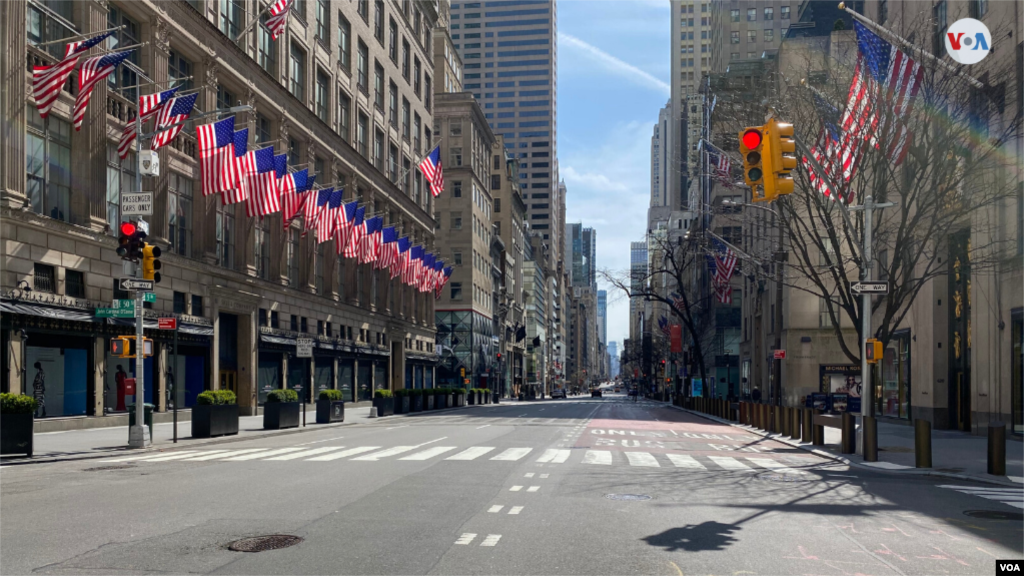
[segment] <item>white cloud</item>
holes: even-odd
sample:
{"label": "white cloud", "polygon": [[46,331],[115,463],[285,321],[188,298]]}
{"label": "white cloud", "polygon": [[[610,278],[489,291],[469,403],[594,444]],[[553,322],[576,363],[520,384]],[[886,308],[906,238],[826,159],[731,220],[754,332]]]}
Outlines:
{"label": "white cloud", "polygon": [[576,37],[564,32],[558,32],[558,39],[560,47],[567,46],[578,50],[604,66],[607,71],[629,78],[637,83],[656,90],[667,96],[671,95],[671,88],[669,84],[645,71],[614,56]]}

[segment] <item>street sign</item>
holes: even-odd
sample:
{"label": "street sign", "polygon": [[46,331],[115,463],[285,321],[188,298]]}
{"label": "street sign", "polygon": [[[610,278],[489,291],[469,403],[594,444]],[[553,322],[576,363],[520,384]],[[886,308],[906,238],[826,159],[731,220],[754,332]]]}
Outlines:
{"label": "street sign", "polygon": [[158,329],[165,330],[175,330],[177,327],[177,319],[173,317],[162,317],[158,319]]}
{"label": "street sign", "polygon": [[778,360],[782,360],[786,358],[786,350],[774,350],[774,359]]}
{"label": "street sign", "polygon": [[156,299],[155,293],[151,292],[147,292],[143,294],[143,298],[144,302],[151,303],[155,303]]}
{"label": "street sign", "polygon": [[130,309],[110,308],[95,308],[95,316],[98,318],[131,318],[135,316],[134,308]]}
{"label": "street sign", "polygon": [[153,192],[131,192],[131,193],[121,193],[121,210],[122,216],[130,216],[153,215]]}
{"label": "street sign", "polygon": [[297,358],[312,358],[313,354],[313,340],[310,338],[296,338]]}
{"label": "street sign", "polygon": [[851,285],[851,290],[856,294],[888,294],[888,284],[885,282],[858,282]]}
{"label": "street sign", "polygon": [[128,310],[134,312],[134,300],[128,299],[115,299],[113,302],[112,308],[123,310]]}
{"label": "street sign", "polygon": [[119,288],[124,291],[153,291],[155,287],[154,281],[148,280],[129,278],[121,278],[119,281]]}

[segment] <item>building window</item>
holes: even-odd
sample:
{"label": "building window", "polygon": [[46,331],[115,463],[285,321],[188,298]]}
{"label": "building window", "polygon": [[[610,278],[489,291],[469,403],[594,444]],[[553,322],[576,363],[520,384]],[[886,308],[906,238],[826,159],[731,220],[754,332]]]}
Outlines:
{"label": "building window", "polygon": [[384,134],[379,130],[375,130],[373,146],[373,165],[379,170],[383,172],[384,168],[383,162],[384,160]]}
{"label": "building window", "polygon": [[85,298],[85,288],[84,273],[79,271],[71,270],[65,270],[65,294],[70,297],[79,298]]}
{"label": "building window", "polygon": [[499,174],[492,174],[491,177],[491,190],[501,190],[501,178]]}
{"label": "building window", "polygon": [[301,101],[305,102],[304,98],[306,53],[294,43],[291,44],[290,61],[290,93]]}
{"label": "building window", "polygon": [[316,38],[325,44],[329,42],[329,29],[330,25],[329,18],[329,8],[327,0],[317,0],[316,9]]}
{"label": "building window", "polygon": [[329,93],[330,79],[326,74],[318,70],[316,80],[316,93],[315,97],[316,113],[318,117],[324,122],[329,124]]}
{"label": "building window", "polygon": [[738,31],[732,31],[731,33],[730,31],[730,36],[731,44],[739,44],[740,42],[740,36]]}
{"label": "building window", "polygon": [[756,8],[748,8],[747,11],[747,21],[756,21]]}
{"label": "building window", "polygon": [[494,204],[494,212],[496,213],[500,213],[501,211],[501,199],[499,198],[495,198],[493,202]]}
{"label": "building window", "polygon": [[351,26],[348,20],[339,14],[338,34],[339,34],[338,42],[339,54],[339,65],[347,72],[351,72]]}
{"label": "building window", "polygon": [[168,227],[169,251],[187,257],[191,256],[192,232],[192,221],[193,180],[177,173],[171,171],[168,175]]}
{"label": "building window", "polygon": [[452,166],[462,166],[462,147],[456,148],[454,147],[449,149],[450,162]]}
{"label": "building window", "polygon": [[766,28],[765,33],[764,39],[766,43],[772,43],[774,40],[774,30],[772,29],[767,29]]}
{"label": "building window", "polygon": [[56,286],[55,273],[55,268],[52,266],[38,263],[34,263],[34,268],[33,283],[32,287],[34,291],[44,293],[55,293]]}
{"label": "building window", "polygon": [[344,141],[351,142],[350,137],[351,100],[349,96],[344,93],[339,91],[338,128],[338,132]]}
{"label": "building window", "polygon": [[368,94],[368,47],[362,41],[358,41],[357,50],[357,84],[358,88],[364,95]]}
{"label": "building window", "polygon": [[242,13],[244,9],[240,0],[220,0],[220,31],[226,35],[232,40],[238,39],[237,38],[242,26]]}
{"label": "building window", "polygon": [[[139,67],[139,49],[134,49],[118,69],[107,77],[108,88],[132,102],[136,102],[138,97],[137,87],[139,83],[136,71]],[[123,27],[106,40],[106,48],[111,51],[115,51],[120,47],[133,46],[140,43],[139,25],[134,21],[126,16],[118,7],[111,5],[108,10],[108,28]]]}
{"label": "building window", "polygon": [[221,267],[233,270],[235,267],[235,223],[234,210],[235,206],[231,205],[218,207],[216,223],[216,237],[218,264]]}
{"label": "building window", "polygon": [[452,282],[450,285],[450,300],[462,300],[462,286],[461,282]]}
{"label": "building window", "polygon": [[413,114],[413,152],[417,154],[421,151],[421,119],[417,112]]}
{"label": "building window", "polygon": [[383,68],[379,63],[375,62],[374,73],[374,86],[375,90],[374,95],[374,103],[378,110],[384,112],[384,72]]}
{"label": "building window", "polygon": [[168,88],[180,87],[183,90],[190,90],[193,86],[193,67],[192,63],[173,50],[169,52],[168,65],[168,77],[169,81]]}
{"label": "building window", "polygon": [[384,43],[384,23],[385,19],[384,8],[384,4],[383,0],[375,0],[374,23],[374,36],[383,47]]}
{"label": "building window", "polygon": [[410,115],[410,104],[407,99],[403,98],[402,103],[402,128],[403,138],[407,141],[409,141],[411,136]]}
{"label": "building window", "polygon": [[424,86],[425,90],[424,95],[424,105],[427,111],[431,111],[431,103],[432,93],[431,82],[431,78],[428,74],[424,74]]}
{"label": "building window", "polygon": [[299,286],[299,259],[300,255],[299,248],[299,230],[289,229],[286,233],[287,242],[286,253],[287,278],[290,286],[294,288]]}
{"label": "building window", "polygon": [[414,58],[413,77],[413,84],[414,92],[418,97],[420,96],[421,80],[421,67],[420,62],[418,58]]}
{"label": "building window", "polygon": [[[27,32],[28,42],[33,45],[52,42],[40,48],[58,60],[64,57],[65,44],[53,41],[68,37],[76,32],[73,28],[64,26],[56,17],[51,16],[51,12],[69,22],[73,20],[72,3],[61,1],[47,1],[27,4]],[[45,12],[43,6],[50,9]]]}
{"label": "building window", "polygon": [[389,45],[388,43],[389,57],[393,63],[398,64],[398,26],[394,19],[390,19],[389,22]]}
{"label": "building window", "polygon": [[290,317],[290,330],[293,332],[299,332],[299,321],[298,323],[299,317],[293,313]]}
{"label": "building window", "polygon": [[[46,119],[40,118],[38,114],[27,114],[28,124],[26,140],[27,195],[33,211],[61,221],[70,221],[70,199],[71,165],[70,158],[71,124],[51,115]],[[116,216],[113,220],[112,230],[116,231],[120,221]],[[111,200],[109,186],[110,173],[108,170],[108,202]],[[122,180],[122,189],[127,189],[128,183]],[[118,207],[120,202],[119,194],[116,200]],[[108,221],[110,221],[110,212],[108,207]],[[113,152],[116,161],[116,147]]]}
{"label": "building window", "polygon": [[[186,293],[175,291],[173,294],[173,312],[176,314],[187,314],[187,302]],[[266,309],[260,309],[260,325],[262,326],[266,325]]]}
{"label": "building window", "polygon": [[357,0],[357,12],[362,18],[367,24],[369,21],[369,11],[368,0]]}
{"label": "building window", "polygon": [[234,95],[222,85],[218,85],[217,90],[216,103],[217,109],[222,110],[228,109],[234,106],[237,101]]}
{"label": "building window", "polygon": [[764,8],[764,20],[767,21],[772,21],[774,18],[774,8],[772,7],[768,7]]}
{"label": "building window", "polygon": [[316,294],[324,294],[324,243],[317,244],[315,253],[314,272],[314,286]]}
{"label": "building window", "polygon": [[780,18],[784,20],[786,20],[790,19],[790,7],[788,6],[784,6],[780,7]]}
{"label": "building window", "polygon": [[402,188],[404,192],[409,193],[411,187],[412,171],[410,158],[403,156],[403,165],[404,179],[403,183]]}
{"label": "building window", "polygon": [[747,39],[748,43],[755,43],[757,40],[757,31],[753,30],[748,30],[747,33]]}
{"label": "building window", "polygon": [[460,252],[453,252],[453,261],[455,265],[457,265],[461,266],[462,264],[462,253]]}
{"label": "building window", "polygon": [[731,9],[730,12],[730,16],[731,22],[739,22],[740,20],[740,10],[738,9]]}
{"label": "building window", "polygon": [[270,248],[269,243],[270,237],[264,219],[257,219],[255,222],[254,235],[254,260],[256,265],[257,277],[265,280],[269,279],[270,257]]}
{"label": "building window", "polygon": [[452,229],[457,230],[462,229],[462,212],[451,212],[451,216],[450,220]]}
{"label": "building window", "polygon": [[[118,156],[116,146],[108,143],[107,150],[107,170],[106,193],[107,221],[111,234],[117,234],[121,220],[120,215],[120,199],[122,192],[130,191],[135,182],[135,174],[133,169],[135,165],[135,152],[130,152],[123,162]],[[33,180],[29,178],[29,190],[32,190]],[[27,142],[33,143],[31,131]]]}
{"label": "building window", "polygon": [[[833,324],[828,309],[828,300],[824,298],[819,298],[819,328],[832,328]],[[772,315],[773,320],[772,321],[774,324],[774,312]]]}
{"label": "building window", "polygon": [[398,178],[398,148],[393,142],[389,146],[388,169],[389,178],[392,182],[397,184]]}
{"label": "building window", "polygon": [[458,198],[462,196],[462,181],[452,181],[453,189],[452,193],[453,197]]}
{"label": "building window", "polygon": [[280,325],[279,320],[279,315],[278,311],[273,311],[273,309],[270,313],[270,328],[278,329]]}
{"label": "building window", "polygon": [[391,125],[397,128],[398,126],[398,88],[392,81],[389,85],[389,121]]}
{"label": "building window", "polygon": [[403,39],[402,44],[402,77],[408,82],[410,78],[410,46],[408,42]]}
{"label": "building window", "polygon": [[885,416],[905,419],[909,419],[911,381],[910,360],[910,331],[904,331],[893,335],[885,351],[882,362],[882,391],[878,400],[877,412]]}
{"label": "building window", "polygon": [[357,128],[357,146],[359,153],[369,160],[368,141],[368,117],[361,112],[358,113]]}

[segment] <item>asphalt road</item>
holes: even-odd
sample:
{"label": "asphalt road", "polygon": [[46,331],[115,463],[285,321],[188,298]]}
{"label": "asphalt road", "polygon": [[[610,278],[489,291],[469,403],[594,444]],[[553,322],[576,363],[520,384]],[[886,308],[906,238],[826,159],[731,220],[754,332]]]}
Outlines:
{"label": "asphalt road", "polygon": [[[171,449],[139,459],[124,453],[105,459],[4,467],[0,472],[0,571],[4,574],[649,574],[994,574],[996,558],[1022,558],[1021,490],[855,469],[661,405],[610,395],[600,399],[583,398],[477,407],[442,413],[390,418],[357,425],[282,436]],[[271,534],[296,535],[304,540],[289,548],[255,553],[233,552],[226,547],[236,539]],[[964,512],[989,511],[1009,519],[984,519]]]}

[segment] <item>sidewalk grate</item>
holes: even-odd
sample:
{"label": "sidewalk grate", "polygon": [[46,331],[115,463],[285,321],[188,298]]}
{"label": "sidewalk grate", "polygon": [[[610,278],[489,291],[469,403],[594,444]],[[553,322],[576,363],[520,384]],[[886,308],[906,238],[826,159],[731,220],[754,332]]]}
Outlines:
{"label": "sidewalk grate", "polygon": [[650,500],[652,497],[648,495],[630,494],[609,494],[604,497],[611,500],[626,501],[643,501]]}
{"label": "sidewalk grate", "polygon": [[267,535],[242,539],[232,542],[228,547],[231,551],[248,552],[259,552],[284,548],[298,544],[303,540],[301,537],[290,535]]}

